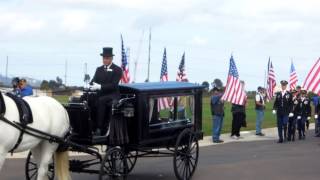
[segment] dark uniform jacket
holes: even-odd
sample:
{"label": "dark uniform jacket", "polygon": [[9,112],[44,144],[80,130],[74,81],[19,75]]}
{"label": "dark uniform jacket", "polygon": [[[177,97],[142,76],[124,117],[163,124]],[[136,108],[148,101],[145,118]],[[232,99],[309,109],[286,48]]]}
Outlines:
{"label": "dark uniform jacket", "polygon": [[91,82],[93,82],[97,83],[101,85],[101,91],[100,89],[99,94],[100,96],[107,95],[112,95],[119,96],[119,87],[118,85],[120,80],[122,76],[122,69],[118,66],[114,64],[113,64],[109,67],[111,68],[105,68],[105,66],[104,65],[97,68],[93,78]]}
{"label": "dark uniform jacket", "polygon": [[317,100],[319,101],[315,109],[315,114],[316,114],[320,115],[320,98]]}
{"label": "dark uniform jacket", "polygon": [[293,107],[292,94],[288,91],[285,92],[284,96],[282,96],[282,92],[281,91],[276,93],[275,98],[273,109],[277,111],[277,115],[285,115],[285,116],[289,115],[289,113],[293,111]]}
{"label": "dark uniform jacket", "polygon": [[301,99],[303,98],[300,98],[297,107],[296,105],[296,110],[297,114],[295,115],[305,117],[310,117],[311,115],[311,110],[310,99],[308,98],[304,98],[304,100]]}

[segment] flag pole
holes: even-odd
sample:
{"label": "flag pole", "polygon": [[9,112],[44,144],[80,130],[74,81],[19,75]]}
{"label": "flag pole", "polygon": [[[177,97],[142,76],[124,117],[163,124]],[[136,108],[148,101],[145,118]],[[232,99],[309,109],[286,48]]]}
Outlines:
{"label": "flag pole", "polygon": [[151,59],[150,55],[151,49],[151,27],[149,30],[149,41],[148,56],[148,72],[146,82],[149,82],[150,74],[150,63]]}
{"label": "flag pole", "polygon": [[267,73],[265,69],[264,76],[264,87],[266,90],[266,79]]}

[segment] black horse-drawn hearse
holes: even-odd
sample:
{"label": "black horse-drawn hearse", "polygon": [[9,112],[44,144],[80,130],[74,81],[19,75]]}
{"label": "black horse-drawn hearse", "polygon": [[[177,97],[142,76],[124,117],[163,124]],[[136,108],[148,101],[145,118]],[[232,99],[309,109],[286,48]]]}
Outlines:
{"label": "black horse-drawn hearse", "polygon": [[[121,97],[119,101],[113,104],[112,111],[112,118],[110,122],[110,134],[103,136],[94,136],[95,120],[96,108],[93,102],[95,97],[95,93],[88,90],[85,91],[81,98],[71,98],[70,102],[64,106],[68,110],[72,131],[71,135],[64,145],[66,150],[85,153],[94,157],[84,160],[70,160],[70,171],[75,172],[99,174],[99,179],[115,178],[126,178],[128,174],[132,171],[139,157],[156,157],[173,156],[173,162],[174,172],[178,180],[190,180],[197,166],[199,153],[199,147],[198,140],[202,139],[203,135],[202,130],[202,96],[203,86],[185,82],[157,82],[155,83],[146,83],[124,84],[120,85],[120,91]],[[37,170],[36,165],[30,153],[27,159],[26,168],[27,179],[33,179],[34,175]],[[54,172],[52,163],[49,167],[51,174],[48,175],[49,179],[53,179]],[[97,145],[103,145],[105,153],[98,150]]]}

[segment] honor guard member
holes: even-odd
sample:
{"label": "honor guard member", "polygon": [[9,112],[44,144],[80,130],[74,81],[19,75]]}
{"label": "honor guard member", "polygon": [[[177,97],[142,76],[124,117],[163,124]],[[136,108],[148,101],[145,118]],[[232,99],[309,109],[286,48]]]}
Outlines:
{"label": "honor guard member", "polygon": [[[98,90],[97,111],[97,128],[94,135],[102,135],[102,128],[107,131],[108,135],[109,123],[112,116],[112,104],[120,98],[119,88],[118,84],[122,76],[122,69],[118,66],[113,63],[112,62],[114,54],[113,53],[113,49],[109,47],[105,47],[100,55],[102,56],[103,61],[103,65],[97,68],[91,83],[90,90]],[[105,126],[107,127],[102,127]]]}
{"label": "honor guard member", "polygon": [[286,140],[291,141],[295,141],[295,136],[297,120],[297,115],[296,117],[297,112],[296,109],[297,111],[297,106],[299,102],[299,98],[300,99],[298,91],[295,89],[294,88],[291,92],[293,97],[293,111],[294,115],[293,117],[289,117],[288,124],[288,139]]}
{"label": "honor guard member", "polygon": [[305,139],[305,124],[307,120],[310,120],[311,114],[311,107],[310,100],[307,96],[307,91],[305,90],[301,90],[301,96],[299,100],[298,99],[298,104],[296,107],[296,111],[297,121],[298,127],[299,139]]}
{"label": "honor guard member", "polygon": [[[292,112],[293,108],[292,103],[293,105],[292,98],[292,94],[288,91],[287,90],[286,91],[288,82],[284,80],[283,80],[279,83],[281,83],[281,91],[276,93],[275,98],[273,109],[273,114],[276,114],[277,116],[277,123],[279,140],[278,143],[283,143],[283,141],[287,139],[287,127],[288,119],[289,117],[293,117],[294,114]],[[283,131],[284,133],[284,138],[283,135]]]}

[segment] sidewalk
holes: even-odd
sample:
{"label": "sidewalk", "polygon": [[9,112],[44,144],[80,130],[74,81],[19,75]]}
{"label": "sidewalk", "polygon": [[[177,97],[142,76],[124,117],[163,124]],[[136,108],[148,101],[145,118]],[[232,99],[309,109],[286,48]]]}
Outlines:
{"label": "sidewalk", "polygon": [[[199,141],[199,146],[202,147],[214,145],[222,145],[226,143],[239,142],[259,141],[268,140],[272,140],[277,141],[278,137],[277,128],[275,127],[276,128],[271,128],[263,129],[262,132],[266,135],[264,136],[258,136],[254,135],[256,134],[255,130],[247,131],[240,131],[241,139],[237,140],[230,137],[230,133],[222,134],[220,137],[220,139],[224,140],[224,143],[213,143],[212,141],[212,137],[210,136],[206,136],[202,139],[204,140]],[[29,152],[23,152],[21,153],[14,153],[12,157],[10,153],[7,154],[7,158],[26,158],[28,153]],[[73,152],[69,154],[71,155],[69,156],[75,156],[84,155],[86,154]],[[310,127],[309,128],[310,130],[314,129],[314,123],[310,123]],[[100,146],[97,147],[100,149]],[[312,136],[315,134],[311,134]]]}
{"label": "sidewalk", "polygon": [[[262,132],[266,135],[264,136],[257,136],[255,130],[247,131],[241,131],[240,133],[241,137],[239,140],[233,139],[230,137],[230,133],[220,135],[220,139],[224,141],[224,143],[212,143],[212,137],[210,136],[205,136],[203,140],[199,142],[200,147],[205,146],[218,145],[222,145],[226,143],[237,142],[241,142],[258,141],[269,140],[273,140],[276,142],[278,139],[278,131],[276,127],[275,128],[271,128],[263,129]],[[315,124],[314,123],[310,123],[309,130],[311,130],[315,128]],[[305,136],[314,136],[314,134],[308,134]]]}

